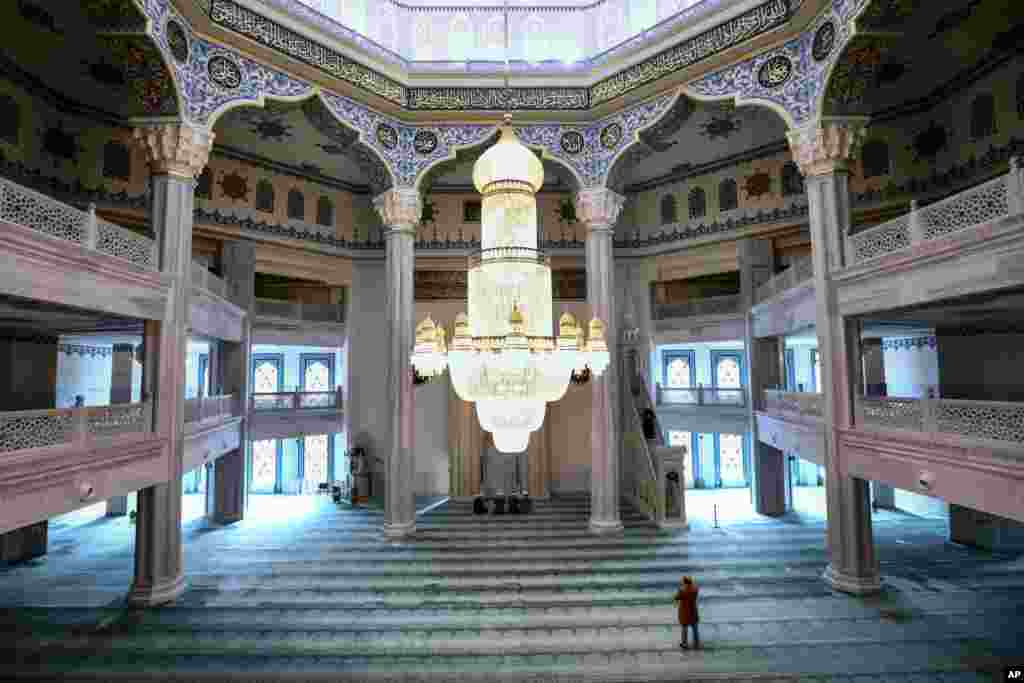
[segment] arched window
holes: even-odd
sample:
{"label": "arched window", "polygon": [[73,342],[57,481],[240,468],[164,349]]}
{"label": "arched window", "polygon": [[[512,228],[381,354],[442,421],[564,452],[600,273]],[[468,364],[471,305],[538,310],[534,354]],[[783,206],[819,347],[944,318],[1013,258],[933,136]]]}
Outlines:
{"label": "arched window", "polygon": [[389,2],[374,2],[371,6],[376,10],[376,16],[373,23],[375,25],[377,36],[377,41],[382,45],[390,49],[394,49],[395,21],[394,5]]}
{"label": "arched window", "polygon": [[129,181],[131,177],[131,157],[128,148],[120,142],[116,141],[109,141],[104,145],[103,154],[103,177],[108,178]]}
{"label": "arched window", "polygon": [[716,387],[721,388],[741,388],[741,368],[739,360],[731,355],[719,357],[716,362],[715,375]]}
{"label": "arched window", "polygon": [[796,163],[791,161],[783,164],[781,177],[782,193],[784,197],[803,194],[804,190],[803,178]]}
{"label": "arched window", "polygon": [[278,449],[276,440],[262,440],[252,442],[252,470],[250,489],[255,492],[274,492],[277,478],[277,455]]}
{"label": "arched window", "polygon": [[206,166],[198,177],[195,190],[195,197],[208,200],[212,199],[212,173],[209,166]]}
{"label": "arched window", "polygon": [[449,53],[448,58],[454,61],[469,60],[472,56],[474,45],[474,38],[472,26],[468,18],[460,15],[452,18],[447,39]]}
{"label": "arched window", "polygon": [[736,181],[730,177],[721,181],[719,185],[719,199],[720,211],[725,212],[733,210],[738,207],[738,189]]}
{"label": "arched window", "polygon": [[304,220],[305,214],[304,196],[298,189],[293,189],[288,193],[287,212],[288,219],[300,220]]}
{"label": "arched window", "polygon": [[678,222],[677,202],[674,196],[670,194],[664,196],[661,201],[660,211],[661,215],[661,225],[672,224]]}
{"label": "arched window", "polygon": [[275,195],[273,187],[269,180],[263,179],[257,182],[255,190],[255,206],[256,210],[269,213],[273,213],[275,204]]}
{"label": "arched window", "polygon": [[315,436],[304,436],[302,444],[303,480],[315,484],[321,483],[327,480],[328,460],[328,435],[317,435]]}
{"label": "arched window", "polygon": [[9,96],[0,96],[0,140],[13,144],[18,144],[20,125],[20,109],[18,104],[15,99]]}
{"label": "arched window", "polygon": [[312,392],[325,392],[333,390],[334,372],[334,357],[330,355],[311,355],[303,354],[301,359],[302,367],[302,385],[303,391]]}
{"label": "arched window", "polygon": [[273,393],[281,391],[283,383],[283,360],[279,357],[254,358],[253,365],[253,393]]}
{"label": "arched window", "polygon": [[334,205],[327,196],[321,196],[318,201],[317,206],[317,224],[327,227],[333,227],[334,223]]}
{"label": "arched window", "polygon": [[691,219],[697,219],[706,216],[706,192],[701,188],[693,188],[689,194],[689,215]]}
{"label": "arched window", "polygon": [[995,109],[995,101],[993,95],[987,93],[977,96],[973,101],[971,107],[971,138],[978,139],[988,137],[996,133]]}
{"label": "arched window", "polygon": [[863,175],[865,179],[875,177],[889,175],[890,171],[890,161],[888,145],[884,141],[878,140],[873,140],[866,143],[862,150],[862,161]]}
{"label": "arched window", "polygon": [[489,60],[504,59],[505,36],[504,33],[504,17],[496,16],[487,21],[483,28],[480,44],[482,45],[483,53],[482,58]]}
{"label": "arched window", "polygon": [[747,480],[744,464],[743,449],[743,436],[738,434],[723,434],[718,436],[718,444],[720,471],[720,480],[723,486],[744,486]]}
{"label": "arched window", "polygon": [[1021,75],[1016,84],[1016,97],[1018,116],[1024,120],[1024,75]]}

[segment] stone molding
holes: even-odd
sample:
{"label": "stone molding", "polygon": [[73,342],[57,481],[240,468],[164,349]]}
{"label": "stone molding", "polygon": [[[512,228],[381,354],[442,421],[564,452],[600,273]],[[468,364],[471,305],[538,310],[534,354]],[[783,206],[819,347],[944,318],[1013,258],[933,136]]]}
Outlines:
{"label": "stone molding", "polygon": [[182,123],[175,123],[137,127],[133,129],[133,138],[143,151],[153,174],[158,175],[174,175],[194,179],[201,173],[209,158],[215,134],[211,131]]}
{"label": "stone molding", "polygon": [[415,232],[415,227],[419,224],[422,213],[422,197],[418,190],[403,188],[393,188],[382,193],[373,199],[374,208],[380,214],[383,224],[389,228],[389,232]]}
{"label": "stone molding", "polygon": [[805,177],[822,176],[849,169],[850,162],[856,159],[864,142],[867,132],[868,117],[844,117],[842,118],[824,118],[819,122],[788,131],[787,135],[794,159]]}
{"label": "stone molding", "polygon": [[585,224],[590,231],[604,230],[609,232],[613,231],[625,202],[625,197],[607,188],[591,188],[579,192],[576,197],[576,213],[578,220]]}

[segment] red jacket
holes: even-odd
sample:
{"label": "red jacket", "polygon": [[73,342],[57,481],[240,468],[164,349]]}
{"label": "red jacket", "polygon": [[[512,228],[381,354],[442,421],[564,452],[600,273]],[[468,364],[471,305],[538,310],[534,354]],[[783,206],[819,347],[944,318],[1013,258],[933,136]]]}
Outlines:
{"label": "red jacket", "polygon": [[679,602],[678,613],[678,618],[680,625],[688,625],[695,624],[699,622],[697,607],[697,599],[699,591],[695,584],[688,584],[685,588],[678,590],[674,598],[674,602]]}

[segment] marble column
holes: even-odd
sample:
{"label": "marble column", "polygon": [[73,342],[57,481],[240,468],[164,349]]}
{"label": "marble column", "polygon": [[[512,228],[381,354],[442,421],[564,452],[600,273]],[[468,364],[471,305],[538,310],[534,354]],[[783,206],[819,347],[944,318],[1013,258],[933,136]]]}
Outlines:
{"label": "marble column", "polygon": [[414,344],[414,252],[415,230],[421,215],[422,201],[417,190],[405,188],[388,190],[373,200],[386,228],[386,272],[388,335],[387,379],[388,419],[390,442],[386,451],[385,478],[385,537],[393,540],[415,533],[414,474],[414,399],[410,357]]}
{"label": "marble column", "polygon": [[[131,403],[132,386],[133,382],[134,350],[134,344],[114,344],[112,351],[112,371],[110,393],[110,405]],[[106,516],[111,517],[125,516],[128,512],[128,495],[114,496],[106,501]]]}
{"label": "marble column", "polygon": [[816,328],[819,346],[824,435],[818,447],[826,467],[827,533],[830,562],[824,578],[836,590],[857,594],[877,592],[881,586],[872,535],[869,482],[852,476],[846,470],[839,447],[840,431],[853,426],[853,393],[859,385],[859,325],[854,321],[843,319],[839,312],[831,274],[844,267],[845,238],[850,226],[849,165],[863,142],[867,120],[862,118],[824,119],[788,134],[793,155],[804,176],[808,199],[816,305]]}
{"label": "marble column", "polygon": [[138,491],[134,581],[128,596],[129,605],[148,606],[172,601],[185,590],[181,536],[182,463],[184,448],[184,371],[187,350],[195,178],[206,164],[213,139],[213,132],[179,123],[170,123],[135,128],[134,139],[146,155],[151,171],[151,221],[158,245],[160,271],[173,279],[163,320],[158,323],[146,323],[144,382],[154,402],[155,431],[167,442],[169,463],[166,482]]}
{"label": "marble column", "polygon": [[592,416],[591,439],[592,451],[590,532],[598,534],[621,532],[623,528],[620,516],[619,481],[620,447],[619,438],[620,417],[618,409],[618,327],[615,310],[613,242],[614,229],[625,198],[604,187],[580,191],[576,199],[577,216],[587,228],[585,247],[587,286],[587,297],[591,316],[601,319],[606,325],[605,333],[611,360],[602,376],[591,379],[592,399]]}
{"label": "marble column", "polygon": [[238,343],[224,342],[219,343],[219,387],[223,394],[236,395],[238,413],[241,417],[239,448],[218,458],[214,463],[212,519],[219,524],[233,523],[244,519],[247,495],[246,455],[249,446],[248,429],[250,394],[251,318],[254,306],[255,247],[251,242],[233,241],[224,244],[222,256],[223,274],[230,291],[230,300],[247,312],[242,325],[242,338]]}
{"label": "marble column", "polygon": [[741,306],[746,312],[744,343],[748,376],[749,396],[748,406],[749,424],[753,454],[751,465],[751,496],[756,513],[770,516],[780,516],[786,512],[785,457],[782,451],[759,441],[756,412],[765,388],[777,385],[781,372],[777,365],[778,353],[774,352],[774,340],[760,340],[754,337],[753,317],[749,310],[755,305],[755,295],[757,288],[771,278],[773,271],[773,256],[770,240],[745,239],[740,241],[738,247],[741,287]]}

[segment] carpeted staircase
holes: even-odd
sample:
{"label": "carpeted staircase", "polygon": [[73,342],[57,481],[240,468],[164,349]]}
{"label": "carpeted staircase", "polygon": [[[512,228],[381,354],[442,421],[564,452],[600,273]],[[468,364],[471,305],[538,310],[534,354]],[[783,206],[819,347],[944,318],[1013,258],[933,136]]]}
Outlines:
{"label": "carpeted staircase", "polygon": [[[392,545],[382,540],[380,512],[322,506],[314,516],[279,526],[247,522],[194,535],[185,549],[190,590],[173,606],[133,614],[115,605],[105,609],[75,607],[71,591],[61,607],[9,609],[1,615],[5,670],[27,677],[80,680],[568,681],[793,680],[808,681],[983,681],[1023,642],[1024,581],[1013,562],[941,543],[937,522],[906,517],[898,528],[876,527],[881,551],[899,563],[892,573],[897,584],[881,597],[863,600],[832,593],[820,578],[825,565],[823,525],[767,521],[712,530],[696,522],[689,533],[663,534],[638,514],[624,510],[625,535],[599,538],[587,533],[588,499],[582,496],[540,501],[531,515],[473,516],[470,503],[448,503],[419,517],[415,539]],[[672,596],[682,573],[695,575],[700,586],[703,650],[681,652]],[[27,571],[0,573],[0,599],[12,600],[11,580],[33,576]]]}

